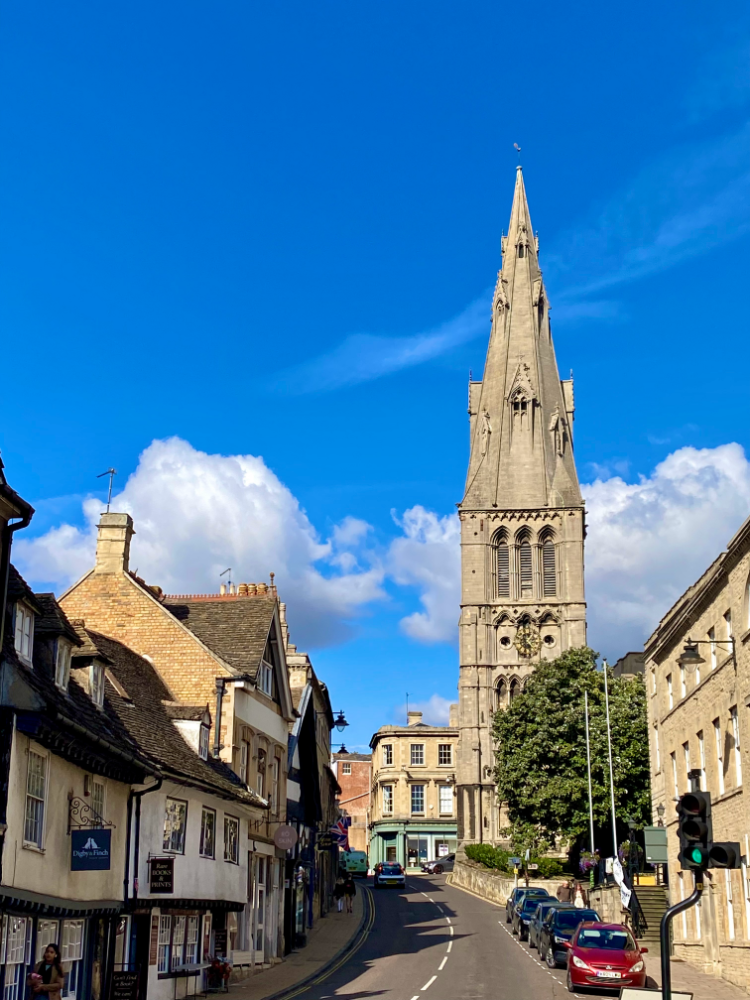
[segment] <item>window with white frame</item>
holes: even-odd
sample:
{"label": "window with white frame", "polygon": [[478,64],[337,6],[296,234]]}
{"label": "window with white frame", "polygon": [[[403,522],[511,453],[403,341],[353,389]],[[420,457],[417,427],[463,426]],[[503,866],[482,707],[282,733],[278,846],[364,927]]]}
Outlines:
{"label": "window with white frame", "polygon": [[273,697],[273,668],[264,660],[262,659],[258,674],[258,686],[263,693],[270,697]]}
{"label": "window with white frame", "polygon": [[104,705],[104,694],[105,680],[104,665],[98,661],[94,661],[90,667],[90,696],[92,701],[97,708],[102,709]]}
{"label": "window with white frame", "polygon": [[393,815],[393,785],[387,784],[382,786],[382,792],[383,814],[386,815]]}
{"label": "window with white frame", "polygon": [[266,783],[266,763],[267,757],[265,749],[261,748],[258,750],[257,763],[257,789],[258,793],[261,797],[265,797]]}
{"label": "window with white frame", "polygon": [[157,968],[158,972],[168,972],[170,968],[171,940],[171,929],[172,919],[171,915],[164,914],[159,917],[158,945],[157,960]]}
{"label": "window with white frame", "polygon": [[166,803],[163,842],[163,850],[184,855],[187,815],[187,801],[167,798]]}
{"label": "window with white frame", "polygon": [[725,869],[725,881],[727,908],[727,923],[729,940],[735,940],[734,910],[733,899],[732,874],[730,869]]}
{"label": "window with white frame", "polygon": [[24,988],[25,968],[30,962],[30,951],[32,924],[32,918],[7,915],[0,920],[0,965],[5,965],[5,976],[2,996],[4,1000],[21,1000],[25,995]]}
{"label": "window with white frame", "polygon": [[204,760],[208,760],[209,752],[209,727],[202,722],[199,729],[199,756]]}
{"label": "window with white frame", "polygon": [[240,743],[240,779],[247,784],[249,784],[249,774],[248,765],[251,755],[249,742],[243,738]]}
{"label": "window with white frame", "polygon": [[62,639],[58,639],[56,645],[55,672],[55,684],[62,690],[67,691],[69,680],[72,648],[70,643]]}
{"label": "window with white frame", "polygon": [[14,640],[15,649],[23,660],[30,665],[32,660],[33,650],[34,620],[34,613],[24,604],[20,602],[16,604]]}
{"label": "window with white frame", "polygon": [[393,764],[393,746],[389,744],[385,744],[382,749],[383,751],[383,765],[388,766]]}
{"label": "window with white frame", "polygon": [[277,814],[279,810],[279,786],[281,774],[281,759],[277,752],[273,757],[271,776],[271,785],[270,806],[272,814]]}
{"label": "window with white frame", "polygon": [[104,822],[105,808],[105,796],[106,792],[105,783],[102,779],[93,778],[91,789],[91,803],[92,813],[91,826],[97,828],[101,828]]}
{"label": "window with white frame", "polygon": [[686,697],[687,691],[686,687],[685,670],[684,666],[680,663],[679,668],[680,684],[681,698],[683,699]]}
{"label": "window with white frame", "polygon": [[411,784],[411,814],[423,814],[425,810],[425,805],[424,796],[425,786],[422,784]]}
{"label": "window with white frame", "polygon": [[672,677],[671,673],[666,676],[668,696],[668,706],[671,711],[674,705],[673,694]]}
{"label": "window with white frame", "polygon": [[176,915],[174,918],[171,946],[171,968],[173,971],[183,964],[184,956],[184,950],[186,931],[186,915]]}
{"label": "window with white frame", "polygon": [[215,858],[216,813],[211,809],[203,807],[202,811],[201,824],[200,845],[199,852],[201,857],[211,859]]}
{"label": "window with white frame", "polygon": [[679,789],[677,769],[676,756],[675,752],[671,752],[670,755],[672,771],[673,782],[675,797],[679,798],[680,793]]}
{"label": "window with white frame", "polygon": [[424,756],[424,744],[420,743],[418,744],[410,744],[410,763],[412,766],[417,765],[422,765],[425,763]]}
{"label": "window with white frame", "polygon": [[200,920],[199,916],[188,916],[185,942],[184,961],[184,965],[195,965],[198,961],[198,952],[199,930]]}
{"label": "window with white frame", "polygon": [[59,931],[60,927],[59,920],[37,919],[37,935],[36,944],[35,963],[42,961],[46,947],[50,944],[58,945],[59,941]]}
{"label": "window with white frame", "polygon": [[728,609],[723,615],[725,626],[725,632],[727,640],[731,640],[733,638],[731,609]]}
{"label": "window with white frame", "polygon": [[715,669],[717,665],[717,648],[715,627],[712,627],[708,632],[708,637],[710,645],[710,658],[711,670]]}
{"label": "window with white frame", "polygon": [[67,1000],[83,1000],[84,956],[85,922],[81,920],[67,920],[63,922],[61,945],[61,959],[64,965],[65,975],[65,986],[61,996]]}
{"label": "window with white frame", "polygon": [[226,815],[224,817],[224,860],[235,864],[239,864],[239,818]]}
{"label": "window with white frame", "polygon": [[655,723],[653,726],[655,755],[656,773],[657,773],[661,770],[660,749],[658,725]]}
{"label": "window with white frame", "polygon": [[342,774],[347,775],[351,775],[352,769],[351,762],[342,762]]}
{"label": "window with white frame", "polygon": [[733,741],[733,752],[735,768],[735,774],[736,786],[739,787],[742,783],[742,769],[741,758],[740,735],[738,712],[737,707],[735,706],[730,709],[730,715],[732,727]]}
{"label": "window with white frame", "polygon": [[441,815],[453,815],[453,790],[452,786],[441,785],[439,788],[439,809]]}
{"label": "window with white frame", "polygon": [[44,828],[47,780],[47,757],[29,749],[28,754],[27,783],[24,832],[24,842],[42,849],[44,842]]}
{"label": "window with white frame", "polygon": [[705,746],[704,734],[702,730],[697,733],[697,738],[699,753],[700,781],[700,788],[702,791],[706,791],[706,769]]}
{"label": "window with white frame", "polygon": [[452,744],[448,743],[438,744],[438,765],[450,765],[453,763],[452,756]]}
{"label": "window with white frame", "polygon": [[715,738],[719,792],[720,795],[724,794],[725,790],[724,765],[723,743],[720,719],[717,718],[713,723]]}

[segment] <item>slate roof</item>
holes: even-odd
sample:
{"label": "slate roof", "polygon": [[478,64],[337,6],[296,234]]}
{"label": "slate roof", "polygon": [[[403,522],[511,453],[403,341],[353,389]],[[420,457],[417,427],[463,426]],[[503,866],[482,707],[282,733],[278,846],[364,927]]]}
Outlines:
{"label": "slate roof", "polygon": [[38,593],[33,596],[43,613],[37,616],[34,625],[35,635],[45,634],[52,635],[63,635],[75,645],[80,645],[81,641],[64,612],[52,593]]}
{"label": "slate roof", "polygon": [[166,596],[163,600],[164,606],[211,650],[239,673],[255,676],[266,647],[276,607],[276,598],[271,595],[257,595],[248,597],[230,598],[217,595],[216,599],[174,597]]}
{"label": "slate roof", "polygon": [[[151,663],[116,640],[87,629],[86,634],[94,646],[109,659],[108,669],[130,700],[123,697],[110,681],[107,685],[106,698],[119,720],[142,751],[159,769],[186,782],[210,789],[216,794],[262,808],[267,807],[267,802],[244,784],[225,762],[212,757],[203,760],[177,729],[162,701],[172,699],[163,681]],[[205,708],[200,707],[201,719]]]}
{"label": "slate roof", "polygon": [[185,705],[177,703],[163,703],[163,708],[165,712],[172,720],[185,721],[202,721],[208,711],[210,716],[210,710],[207,705],[199,706]]}

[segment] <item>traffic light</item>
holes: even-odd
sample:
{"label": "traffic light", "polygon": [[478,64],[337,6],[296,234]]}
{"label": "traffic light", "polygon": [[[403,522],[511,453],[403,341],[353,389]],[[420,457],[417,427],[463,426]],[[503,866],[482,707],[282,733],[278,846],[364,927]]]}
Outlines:
{"label": "traffic light", "polygon": [[678,833],[680,844],[679,860],[682,870],[706,869],[711,867],[710,849],[712,842],[711,805],[710,794],[698,791],[682,794],[677,806],[678,820]]}
{"label": "traffic light", "polygon": [[741,848],[739,842],[713,842],[712,835],[711,801],[709,792],[694,791],[682,795],[677,806],[680,849],[678,858],[682,869],[702,870],[719,868],[732,869],[741,867]]}

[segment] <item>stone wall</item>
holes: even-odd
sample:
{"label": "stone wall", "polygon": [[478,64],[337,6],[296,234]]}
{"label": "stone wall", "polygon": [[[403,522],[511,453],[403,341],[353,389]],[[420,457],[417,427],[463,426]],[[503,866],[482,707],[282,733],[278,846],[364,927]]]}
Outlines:
{"label": "stone wall", "polygon": [[[515,884],[514,877],[503,876],[471,861],[461,862],[457,860],[450,878],[451,884],[469,890],[490,901],[504,906]],[[529,879],[529,887],[546,889],[553,897],[556,892],[561,880],[545,879]],[[519,884],[524,887],[524,882],[520,879]]]}

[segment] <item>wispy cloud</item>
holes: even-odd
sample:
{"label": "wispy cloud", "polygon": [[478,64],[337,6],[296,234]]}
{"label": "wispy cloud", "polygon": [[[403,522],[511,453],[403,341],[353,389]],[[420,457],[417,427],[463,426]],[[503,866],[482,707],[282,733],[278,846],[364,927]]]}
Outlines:
{"label": "wispy cloud", "polygon": [[281,372],[273,382],[274,388],[288,393],[297,394],[332,390],[372,380],[429,361],[487,332],[490,324],[491,292],[488,290],[454,318],[431,330],[406,337],[390,337],[363,333],[351,335],[332,351],[310,361]]}

